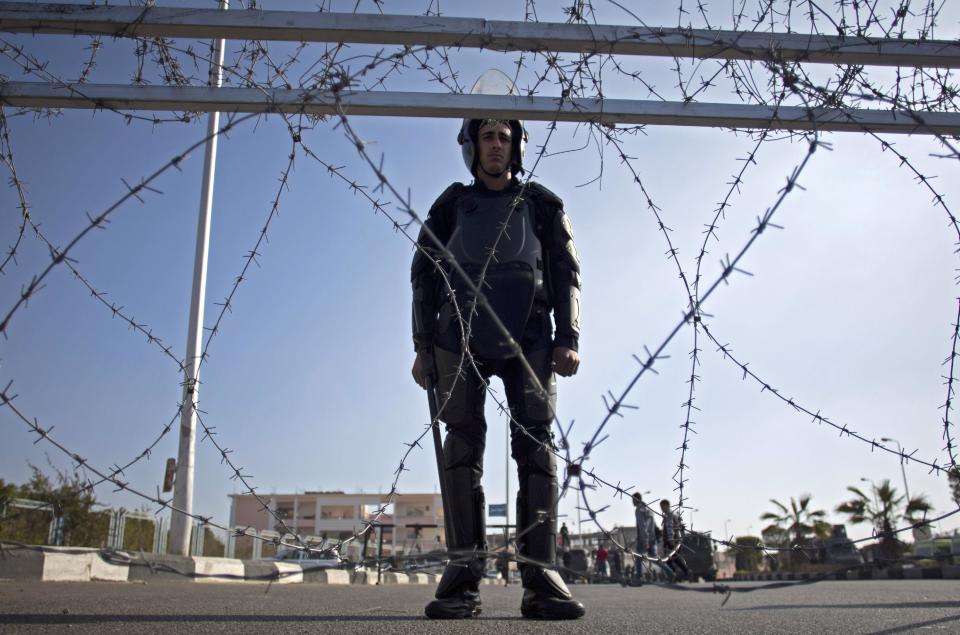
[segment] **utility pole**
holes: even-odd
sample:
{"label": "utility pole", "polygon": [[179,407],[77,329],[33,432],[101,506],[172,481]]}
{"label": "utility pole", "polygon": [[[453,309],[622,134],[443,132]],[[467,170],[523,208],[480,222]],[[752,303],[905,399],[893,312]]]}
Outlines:
{"label": "utility pole", "polygon": [[[180,416],[180,432],[173,505],[178,511],[172,511],[169,541],[169,553],[188,556],[190,543],[191,516],[193,509],[195,444],[196,440],[196,411],[198,400],[199,370],[201,363],[204,308],[205,300],[207,265],[214,185],[219,122],[219,111],[209,113],[195,254],[194,271],[185,360],[183,391]],[[218,88],[221,84],[224,53],[224,39],[213,40],[209,77],[209,86]],[[219,9],[227,10],[229,0],[219,0]]]}
{"label": "utility pole", "polygon": [[505,461],[505,514],[504,531],[504,552],[508,551],[509,537],[509,513],[510,491],[510,428],[511,420],[508,416],[506,430]]}

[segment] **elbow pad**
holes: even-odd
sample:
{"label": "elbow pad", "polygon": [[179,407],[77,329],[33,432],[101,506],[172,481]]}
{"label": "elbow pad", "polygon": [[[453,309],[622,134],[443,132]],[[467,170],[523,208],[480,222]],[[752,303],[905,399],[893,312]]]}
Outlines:
{"label": "elbow pad", "polygon": [[413,283],[412,318],[412,331],[415,351],[419,351],[432,345],[436,323],[436,313],[433,295],[425,287],[421,278],[416,278]]}
{"label": "elbow pad", "polygon": [[560,209],[554,217],[552,236],[555,252],[552,265],[554,269],[552,277],[554,318],[556,326],[556,345],[577,350],[580,330],[580,297],[581,283],[579,258],[575,247],[572,227],[566,214]]}

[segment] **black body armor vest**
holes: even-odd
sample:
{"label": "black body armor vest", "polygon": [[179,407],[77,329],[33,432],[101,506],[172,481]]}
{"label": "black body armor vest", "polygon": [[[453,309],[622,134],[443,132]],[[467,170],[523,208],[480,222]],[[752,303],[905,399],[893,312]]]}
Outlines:
{"label": "black body armor vest", "polygon": [[[458,263],[477,285],[484,264],[489,260],[481,290],[489,304],[513,338],[520,343],[535,300],[545,301],[542,247],[534,229],[533,211],[522,197],[514,206],[516,192],[505,191],[495,192],[471,189],[457,200],[455,212],[455,226],[447,245]],[[503,359],[514,355],[503,335],[484,309],[478,306],[471,323],[470,349],[474,354],[491,359]],[[473,308],[474,296],[458,275],[451,275],[451,280],[463,318],[468,319]]]}

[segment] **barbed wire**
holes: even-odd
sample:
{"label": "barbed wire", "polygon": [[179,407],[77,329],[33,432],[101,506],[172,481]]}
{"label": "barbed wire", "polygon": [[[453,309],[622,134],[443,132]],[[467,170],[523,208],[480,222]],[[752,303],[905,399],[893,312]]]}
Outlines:
{"label": "barbed wire", "polygon": [[23,186],[16,173],[13,153],[9,138],[9,133],[6,115],[4,109],[0,106],[0,159],[11,174],[9,183],[16,189],[21,218],[16,233],[16,238],[13,244],[8,247],[8,251],[0,265],[0,274],[4,273],[4,269],[11,262],[16,263],[16,254],[24,236],[27,225],[30,219],[30,212]]}
{"label": "barbed wire", "polygon": [[[25,228],[28,224],[33,234],[44,244],[49,254],[55,254],[59,250],[45,235],[30,214],[23,183],[17,175],[13,151],[9,137],[8,122],[2,108],[0,108],[0,160],[10,173],[10,185],[16,190],[22,215],[22,220],[17,241],[10,250],[4,264],[14,258]],[[89,291],[90,295],[108,309],[112,317],[118,317],[134,331],[145,336],[148,343],[156,346],[182,370],[184,369],[184,362],[173,353],[170,346],[165,346],[162,338],[154,334],[153,330],[145,323],[138,322],[132,314],[128,315],[121,306],[106,299],[108,293],[97,289],[79,270],[74,262],[67,258],[62,261],[75,278]]]}
{"label": "barbed wire", "polygon": [[[215,429],[205,424],[198,408],[191,402],[190,406],[203,430],[203,440],[209,439],[221,457],[221,462],[226,463],[231,471],[231,478],[240,481],[246,489],[247,493],[255,497],[262,509],[269,513],[286,535],[293,535],[297,543],[296,548],[309,549],[298,533],[291,530],[280,516],[260,497],[243,472],[243,468],[235,465],[229,456],[232,451],[219,443],[215,438],[216,434]],[[255,247],[249,252],[240,275],[235,278],[235,282],[229,293],[213,326],[208,329],[210,333],[198,362],[196,375],[199,375],[199,367],[208,357],[207,352],[214,336],[219,332],[219,326],[226,313],[230,310],[231,302],[251,263],[255,263],[260,245],[265,241],[270,222],[278,211],[280,195],[286,185],[289,173],[292,168],[295,152],[291,151],[288,165],[281,178],[281,184],[267,220],[258,237]],[[117,467],[109,474],[102,475],[99,482],[90,484],[91,489],[100,483],[107,481],[116,482],[116,478],[127,467],[141,458],[149,455],[149,450],[158,443],[160,439],[168,433],[178,414],[165,426],[160,435],[149,448],[123,467]],[[363,530],[336,547],[338,553],[343,544],[364,534],[379,518],[386,506],[385,504]],[[396,55],[384,60],[375,61],[367,65],[360,74],[364,74],[381,63],[395,63]],[[290,126],[293,151],[300,142],[299,133],[295,134]],[[340,81],[347,87],[355,81],[355,77],[344,77]],[[188,394],[190,385],[196,381],[188,378],[184,385]],[[178,404],[178,413],[186,406],[184,401]],[[397,471],[397,478],[404,469],[402,462]],[[405,54],[414,54],[416,50],[406,49]],[[192,515],[198,521],[204,517]],[[209,519],[201,521],[210,525]],[[340,173],[328,166],[331,171]],[[222,129],[218,134],[227,132]]]}
{"label": "barbed wire", "polygon": [[[204,438],[209,438],[214,444],[221,455],[222,461],[227,462],[233,472],[232,478],[237,478],[243,481],[249,493],[256,494],[252,487],[245,481],[245,477],[242,473],[242,468],[237,468],[229,459],[229,450],[219,445],[214,438],[215,434],[212,430],[202,423],[202,418],[197,417],[204,429],[205,434]],[[243,279],[243,275],[237,277],[237,282],[233,288],[230,295],[225,303],[223,303],[223,309],[213,329],[211,329],[211,338],[208,339],[207,346],[212,338],[217,332],[220,319],[230,307],[230,300],[239,283]],[[256,247],[251,253],[245,264],[244,273],[251,262],[253,262],[256,255]],[[266,231],[264,227],[257,244],[259,245],[261,240],[265,239]],[[276,208],[276,202],[271,212],[271,218]],[[281,519],[277,518],[279,520],[282,527],[286,528]],[[262,499],[257,498],[266,509],[268,507],[263,504]],[[201,357],[201,363],[206,357],[205,353]],[[404,469],[402,463],[398,473]],[[168,425],[164,433],[170,429]],[[291,154],[291,161],[292,163],[293,154]],[[286,176],[283,177],[285,182]],[[30,288],[28,291],[32,291]]]}
{"label": "barbed wire", "polygon": [[[14,44],[4,38],[0,38],[0,54],[21,68],[25,74],[32,75],[54,86],[65,89],[72,95],[83,97],[87,97],[81,83],[67,81],[47,70],[48,63],[37,59],[29,53],[25,51],[24,47]],[[98,107],[123,117],[127,122],[140,121],[156,125],[167,123],[189,123],[190,117],[187,113],[179,117],[165,118],[156,116],[150,117],[128,112],[101,104]],[[0,78],[5,82],[7,78]]]}
{"label": "barbed wire", "polygon": [[[249,252],[241,272],[237,277],[226,299],[221,305],[221,310],[213,326],[208,329],[210,333],[205,343],[202,354],[197,362],[195,377],[199,375],[200,366],[208,357],[208,350],[214,337],[219,331],[219,327],[225,314],[230,310],[232,300],[241,282],[246,279],[246,273],[252,263],[256,262],[259,247],[266,239],[270,221],[276,216],[279,206],[279,198],[286,184],[295,154],[292,150],[289,156],[289,163],[281,178],[281,184],[273,203],[266,222],[261,230],[254,248]],[[202,424],[205,438],[209,438],[221,457],[221,461],[227,464],[231,471],[231,478],[240,480],[247,488],[247,492],[256,497],[263,508],[267,509],[283,529],[288,533],[294,533],[300,546],[304,546],[298,534],[289,530],[283,521],[256,493],[246,480],[241,468],[234,465],[229,456],[231,450],[222,446],[213,438],[217,434],[198,419]],[[121,467],[117,465],[108,476],[115,478],[132,465],[141,459],[149,457],[151,451],[172,428],[173,424],[183,411],[185,407],[185,403],[192,391],[196,382],[195,378],[188,378],[183,384],[185,388],[185,398],[178,406],[173,418],[162,429],[161,433],[147,448]],[[71,269],[95,294],[97,298],[104,302],[102,294],[95,292],[67,258],[62,259]],[[39,283],[50,268],[34,279],[37,284],[27,288],[24,298],[29,299],[35,291],[39,290]],[[100,226],[106,223],[106,217],[103,213],[95,222],[91,219],[93,225]],[[186,157],[198,144],[206,142],[203,140],[173,160],[179,162],[180,157]],[[230,129],[232,124],[228,124],[213,136],[224,134]],[[50,246],[55,265],[57,261],[56,255],[60,252]],[[102,477],[99,482],[90,484],[90,490],[98,484],[111,479]],[[149,182],[159,175],[159,171],[145,181]],[[84,231],[74,239],[73,244],[83,236]],[[364,72],[373,68],[376,64],[369,64]],[[139,326],[131,318],[127,320],[134,326]],[[196,405],[191,402],[191,408],[197,413]],[[295,151],[297,139],[292,135]],[[184,364],[178,361],[180,368],[184,370]],[[158,339],[149,334],[152,342]],[[118,313],[114,304],[113,309],[114,314]],[[9,314],[3,325],[9,321]],[[42,237],[35,225],[38,236]],[[348,85],[353,80],[347,79]],[[18,188],[21,195],[23,188]],[[240,121],[248,119],[249,115]],[[17,306],[11,312],[16,311]]]}

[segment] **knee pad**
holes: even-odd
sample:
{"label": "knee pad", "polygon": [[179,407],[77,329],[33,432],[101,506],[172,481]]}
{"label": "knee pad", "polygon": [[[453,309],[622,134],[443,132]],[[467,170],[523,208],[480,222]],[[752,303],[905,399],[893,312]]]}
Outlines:
{"label": "knee pad", "polygon": [[466,383],[467,378],[461,363],[462,359],[461,355],[447,351],[438,347],[434,347],[433,352],[437,379],[436,384],[436,395],[440,419],[449,425],[461,425],[468,417],[468,393]]}
{"label": "knee pad", "polygon": [[[511,453],[522,472],[527,464],[536,470],[538,466],[555,474],[556,470],[552,455],[555,449],[550,421],[540,421],[518,420],[511,423]],[[553,460],[552,468],[548,465]]]}
{"label": "knee pad", "polygon": [[434,361],[437,375],[436,392],[439,419],[447,425],[448,430],[453,430],[477,443],[482,444],[486,433],[486,423],[483,409],[485,399],[486,387],[482,378],[478,377],[474,368],[466,364],[460,354],[451,352],[434,346]]}
{"label": "knee pad", "polygon": [[536,375],[544,392],[540,391],[528,373],[522,370],[522,404],[516,413],[517,419],[533,421],[552,421],[555,416],[557,392],[556,379],[552,369],[552,350],[550,347],[525,353],[527,361]]}
{"label": "knee pad", "polygon": [[555,480],[557,476],[556,459],[553,453],[554,448],[551,437],[548,432],[545,436],[529,430],[527,431],[535,438],[531,439],[525,432],[518,432],[522,437],[519,443],[515,443],[515,450],[522,449],[516,446],[524,446],[525,452],[521,453],[517,452],[516,459],[520,476],[539,475]]}
{"label": "knee pad", "polygon": [[446,435],[443,445],[444,468],[448,470],[458,467],[467,467],[478,472],[477,479],[482,475],[482,463],[485,446],[483,439],[478,440],[474,435],[465,435],[459,430],[450,430]]}

